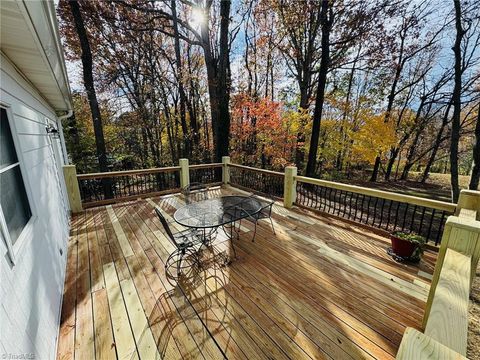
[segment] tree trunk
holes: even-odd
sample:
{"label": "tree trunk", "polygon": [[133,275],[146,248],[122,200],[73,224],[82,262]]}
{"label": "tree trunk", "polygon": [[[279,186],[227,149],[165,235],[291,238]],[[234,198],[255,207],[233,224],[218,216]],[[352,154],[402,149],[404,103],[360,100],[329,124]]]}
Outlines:
{"label": "tree trunk", "polygon": [[416,147],[418,143],[422,130],[422,128],[418,128],[414,138],[408,150],[406,163],[402,172],[401,179],[402,180],[407,180],[409,173],[410,170],[414,164],[414,158]]}
{"label": "tree trunk", "polygon": [[[96,149],[100,172],[108,172],[108,166],[101,114],[94,85],[93,72],[93,63],[90,45],[79,5],[77,0],[71,0],[69,3],[77,34],[79,39],[81,50],[81,56],[83,71],[83,79],[89,103],[92,116],[96,145]],[[113,196],[111,185],[111,181],[104,179],[103,181],[104,198],[112,198]]]}
{"label": "tree trunk", "polygon": [[385,174],[385,180],[388,181],[389,181],[396,158],[400,150],[400,148],[396,147],[392,147],[391,150],[390,157],[387,166]]}
{"label": "tree trunk", "polygon": [[183,134],[184,142],[184,152],[183,156],[187,157],[191,157],[190,135],[187,127],[186,116],[186,96],[183,82],[184,78],[183,74],[179,35],[176,8],[176,0],[171,0],[172,16],[173,21],[174,39],[174,43],[175,55],[177,71],[177,77],[179,93],[180,107],[180,120]]}
{"label": "tree trunk", "polygon": [[452,96],[453,104],[453,112],[451,133],[450,156],[451,187],[452,195],[452,202],[457,203],[460,191],[459,187],[458,170],[458,151],[460,135],[461,98],[462,76],[462,55],[461,50],[462,40],[464,33],[461,22],[461,17],[462,17],[460,0],[454,0],[456,36],[453,49],[455,56],[455,64],[454,68],[455,72],[454,79],[454,88]]}
{"label": "tree trunk", "polygon": [[377,180],[380,167],[380,158],[378,155],[375,160],[375,162],[374,166],[370,180],[372,182],[376,182]]}
{"label": "tree trunk", "polygon": [[473,165],[469,187],[470,190],[478,190],[480,177],[480,104],[478,108],[477,120],[475,128],[475,143],[473,149]]}
{"label": "tree trunk", "polygon": [[188,71],[190,82],[190,101],[187,103],[189,111],[190,119],[190,123],[192,134],[193,143],[198,152],[200,141],[200,136],[198,120],[198,110],[196,97],[195,84],[193,80],[193,75],[191,65],[191,61],[190,46],[188,45],[187,53],[187,57]]}
{"label": "tree trunk", "polygon": [[442,138],[444,130],[447,125],[448,121],[448,116],[452,105],[452,101],[451,100],[448,104],[443,117],[441,126],[439,130],[435,139],[434,146],[432,150],[432,152],[425,168],[422,176],[421,183],[425,183],[428,177],[431,167],[432,166],[434,162],[439,148],[442,141]]}
{"label": "tree trunk", "polygon": [[213,55],[210,43],[210,32],[208,23],[202,24],[201,31],[205,62],[207,70],[208,86],[210,101],[212,127],[214,142],[214,157],[216,162],[220,162],[222,157],[228,155],[228,151],[230,132],[229,95],[230,88],[228,72],[229,66],[229,48],[228,33],[231,0],[224,0],[220,2],[220,30],[219,53],[218,60]]}
{"label": "tree trunk", "polygon": [[330,60],[330,42],[329,38],[333,20],[333,15],[332,4],[327,0],[322,0],[320,19],[322,36],[321,43],[321,56],[317,92],[315,105],[311,138],[306,171],[306,176],[314,177],[315,173],[319,140],[321,121],[325,95],[327,76]]}

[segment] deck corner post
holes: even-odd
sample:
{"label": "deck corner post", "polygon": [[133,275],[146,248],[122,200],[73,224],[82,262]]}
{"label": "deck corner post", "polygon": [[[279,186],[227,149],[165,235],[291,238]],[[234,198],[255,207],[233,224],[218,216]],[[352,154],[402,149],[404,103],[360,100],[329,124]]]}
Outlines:
{"label": "deck corner post", "polygon": [[477,219],[479,219],[480,213],[480,191],[462,189],[458,200],[457,207],[455,213],[456,216],[459,216],[461,210],[463,209],[472,211],[477,213],[476,214]]}
{"label": "deck corner post", "polygon": [[182,189],[189,185],[190,184],[189,167],[189,160],[186,158],[181,158],[180,160],[179,158],[180,174],[180,186]]}
{"label": "deck corner post", "polygon": [[76,213],[83,211],[80,192],[77,178],[76,165],[63,165],[63,171],[65,183],[66,188],[71,212],[75,214]]}
{"label": "deck corner post", "polygon": [[291,208],[296,198],[296,185],[297,167],[293,166],[288,166],[285,168],[284,185],[284,208]]}
{"label": "deck corner post", "polygon": [[228,185],[230,181],[230,172],[229,165],[231,161],[230,160],[230,156],[223,156],[222,159],[222,182],[224,185]]}

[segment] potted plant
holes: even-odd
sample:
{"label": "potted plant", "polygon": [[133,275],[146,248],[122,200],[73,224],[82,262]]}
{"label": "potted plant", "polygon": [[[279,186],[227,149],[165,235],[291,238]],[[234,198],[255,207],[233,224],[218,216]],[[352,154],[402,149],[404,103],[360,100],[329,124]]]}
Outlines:
{"label": "potted plant", "polygon": [[416,262],[420,261],[421,256],[423,253],[423,249],[426,242],[425,238],[419,235],[400,231],[396,231],[391,234],[392,251],[394,255],[403,259]]}

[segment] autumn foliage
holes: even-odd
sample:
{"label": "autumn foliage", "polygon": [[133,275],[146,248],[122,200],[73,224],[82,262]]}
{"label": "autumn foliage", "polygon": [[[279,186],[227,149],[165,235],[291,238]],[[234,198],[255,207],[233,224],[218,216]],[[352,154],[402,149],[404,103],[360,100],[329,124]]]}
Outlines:
{"label": "autumn foliage", "polygon": [[237,94],[232,99],[232,115],[231,132],[232,136],[231,147],[231,155],[235,161],[248,164],[263,165],[278,169],[281,169],[292,161],[292,158],[296,144],[296,124],[289,119],[288,114],[283,108],[281,103],[264,98],[257,100],[253,99],[245,94]]}

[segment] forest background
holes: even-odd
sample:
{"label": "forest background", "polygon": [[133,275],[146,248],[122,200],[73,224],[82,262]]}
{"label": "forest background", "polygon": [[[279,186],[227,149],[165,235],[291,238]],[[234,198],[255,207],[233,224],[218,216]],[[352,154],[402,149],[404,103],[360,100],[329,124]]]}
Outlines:
{"label": "forest background", "polygon": [[461,187],[478,188],[480,171],[480,3],[473,1],[447,0],[408,1],[308,0],[164,0],[60,1],[58,8],[62,37],[66,48],[69,72],[72,83],[75,116],[64,122],[69,155],[79,173],[171,166],[184,156],[193,164],[221,161],[221,156],[229,155],[235,163],[282,171],[286,165],[297,165],[300,174],[351,183],[380,183],[387,188],[423,189],[441,174],[441,186],[449,185],[451,201],[456,201]]}

